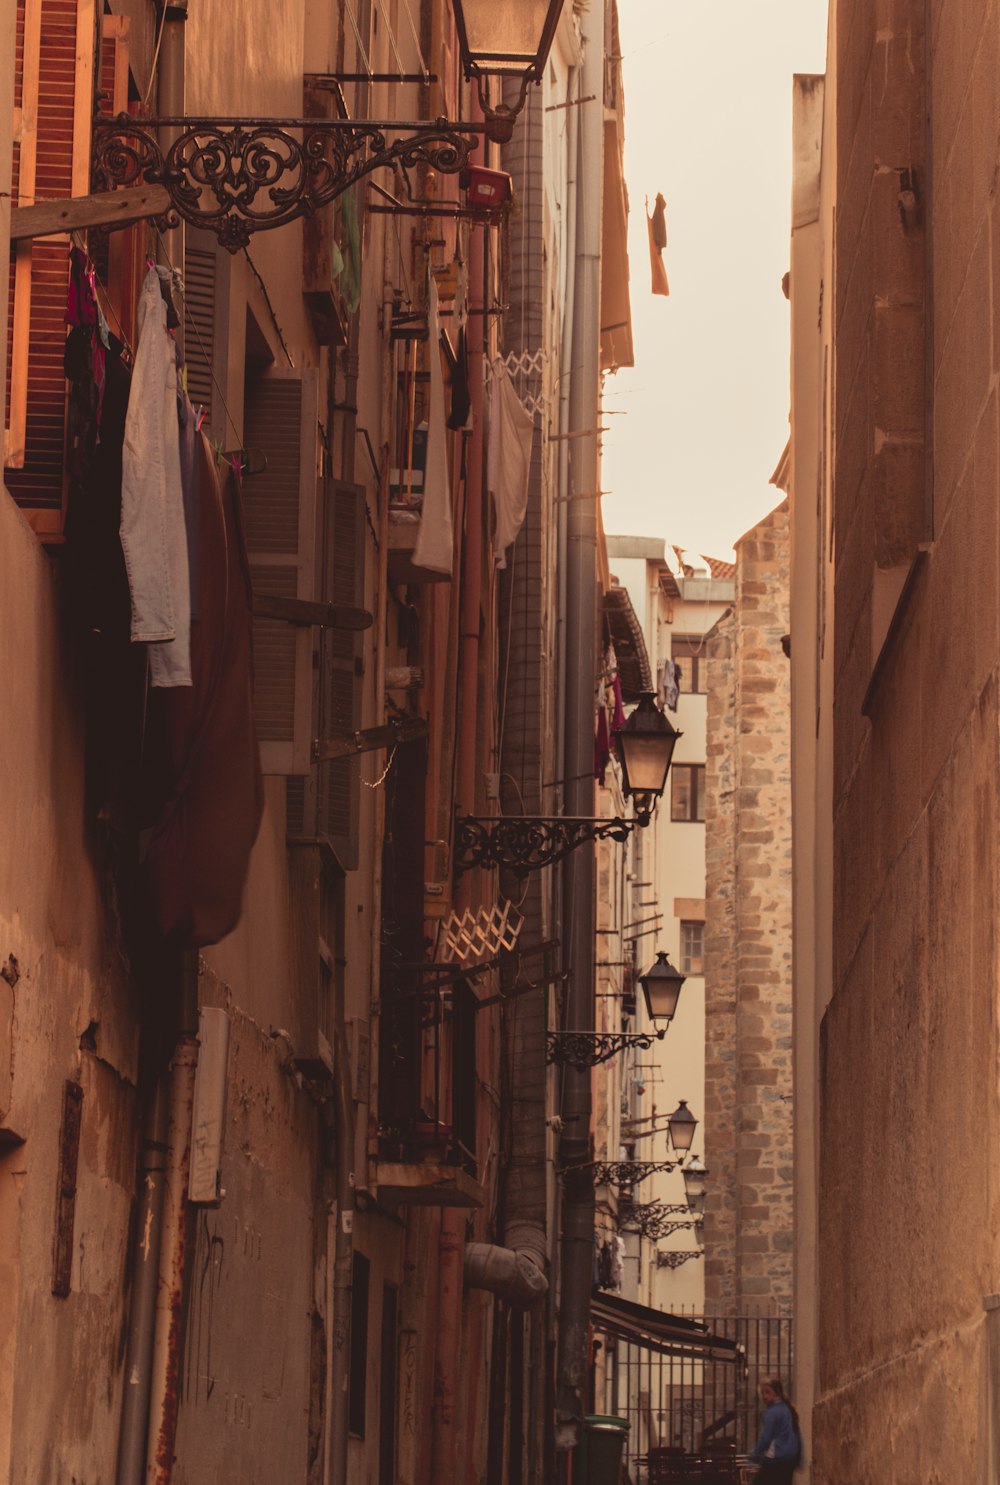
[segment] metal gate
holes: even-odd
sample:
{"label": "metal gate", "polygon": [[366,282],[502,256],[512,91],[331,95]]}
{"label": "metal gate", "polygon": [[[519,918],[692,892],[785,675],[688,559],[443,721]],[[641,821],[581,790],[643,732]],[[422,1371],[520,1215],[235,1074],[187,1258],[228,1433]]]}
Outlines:
{"label": "metal gate", "polygon": [[683,1450],[686,1455],[699,1455],[706,1447],[734,1445],[736,1454],[746,1454],[757,1438],[762,1411],[757,1390],[762,1379],[774,1375],[789,1383],[792,1366],[792,1317],[763,1312],[732,1317],[701,1315],[684,1316],[701,1321],[716,1335],[737,1341],[745,1350],[745,1364],[664,1355],[623,1336],[607,1339],[607,1354],[604,1360],[604,1412],[626,1418],[629,1423],[625,1457],[626,1477],[636,1485],[649,1480],[649,1451]]}

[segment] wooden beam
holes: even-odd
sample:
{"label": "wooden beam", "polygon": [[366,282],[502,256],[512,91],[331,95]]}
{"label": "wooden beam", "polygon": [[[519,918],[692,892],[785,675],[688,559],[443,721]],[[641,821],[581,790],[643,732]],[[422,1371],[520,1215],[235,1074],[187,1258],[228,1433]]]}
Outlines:
{"label": "wooden beam", "polygon": [[157,184],[119,190],[14,208],[11,213],[11,241],[18,241],[65,233],[94,226],[122,227],[143,219],[162,216],[169,209],[170,199],[165,188]]}
{"label": "wooden beam", "polygon": [[390,723],[357,732],[327,735],[317,740],[313,748],[313,760],[317,762],[333,760],[421,739],[427,735],[427,725],[425,719],[406,717]]}
{"label": "wooden beam", "polygon": [[369,629],[373,622],[373,615],[366,609],[261,593],[254,593],[253,610],[256,617],[276,619],[300,626],[314,626],[359,632]]}

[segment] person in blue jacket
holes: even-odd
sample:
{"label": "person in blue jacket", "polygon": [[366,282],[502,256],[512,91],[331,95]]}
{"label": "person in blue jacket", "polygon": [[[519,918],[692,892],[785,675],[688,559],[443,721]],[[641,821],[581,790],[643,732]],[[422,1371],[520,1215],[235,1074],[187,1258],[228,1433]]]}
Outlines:
{"label": "person in blue jacket", "polygon": [[760,1395],[765,1407],[764,1419],[759,1438],[749,1456],[750,1461],[760,1466],[754,1485],[791,1485],[793,1474],[801,1459],[801,1439],[797,1413],[785,1395],[780,1378],[772,1377],[763,1380],[760,1385]]}

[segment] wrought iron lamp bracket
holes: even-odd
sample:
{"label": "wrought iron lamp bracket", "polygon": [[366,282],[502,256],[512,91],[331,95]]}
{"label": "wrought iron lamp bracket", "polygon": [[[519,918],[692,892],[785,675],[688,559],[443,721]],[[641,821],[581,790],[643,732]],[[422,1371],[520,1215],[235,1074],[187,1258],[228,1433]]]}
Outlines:
{"label": "wrought iron lamp bracket", "polygon": [[677,1168],[679,1161],[618,1161],[616,1162],[595,1162],[592,1166],[594,1185],[614,1185],[630,1188],[650,1175],[659,1172],[670,1172]]}
{"label": "wrought iron lamp bracket", "polygon": [[176,226],[180,218],[195,227],[214,232],[222,246],[234,253],[247,246],[253,233],[274,228],[314,214],[375,169],[400,165],[404,170],[422,164],[444,175],[463,170],[486,129],[483,123],[454,123],[445,118],[418,122],[313,118],[260,119],[175,117],[137,119],[121,113],[113,119],[99,118],[94,122],[93,188],[104,190],[150,183],[163,185],[170,198],[169,211],[157,223],[163,227]]}
{"label": "wrought iron lamp bracket", "polygon": [[703,1248],[693,1250],[678,1250],[658,1251],[656,1255],[656,1267],[666,1267],[673,1270],[681,1266],[689,1260],[703,1257],[704,1253]]}
{"label": "wrought iron lamp bracket", "polygon": [[547,1062],[572,1066],[583,1071],[609,1060],[625,1049],[632,1047],[648,1049],[665,1034],[665,1027],[663,1031],[650,1033],[630,1033],[595,1031],[548,1031],[547,1036]]}
{"label": "wrought iron lamp bracket", "polygon": [[504,867],[521,877],[561,860],[586,842],[610,839],[623,843],[636,827],[648,822],[639,817],[548,817],[526,816],[483,818],[461,816],[456,819],[455,860],[459,872],[475,867],[489,868]]}

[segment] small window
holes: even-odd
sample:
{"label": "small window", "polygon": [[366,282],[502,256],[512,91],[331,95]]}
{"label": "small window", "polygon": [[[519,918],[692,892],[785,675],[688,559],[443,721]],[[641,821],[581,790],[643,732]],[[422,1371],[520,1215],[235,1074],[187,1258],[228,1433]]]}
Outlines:
{"label": "small window", "polygon": [[704,971],[704,922],[687,920],[680,923],[681,933],[680,964],[682,973],[686,975],[702,975]]}
{"label": "small window", "polygon": [[368,1257],[355,1250],[353,1256],[351,1312],[350,1360],[348,1428],[351,1433],[363,1438],[365,1433],[368,1354],[368,1312],[370,1265]]}
{"label": "small window", "polygon": [[671,821],[694,822],[704,822],[705,764],[675,764],[671,771]]}
{"label": "small window", "polygon": [[684,694],[704,693],[706,689],[707,671],[707,655],[705,649],[705,638],[701,636],[688,636],[673,634],[671,638],[671,657],[679,666],[680,672],[679,689]]}

